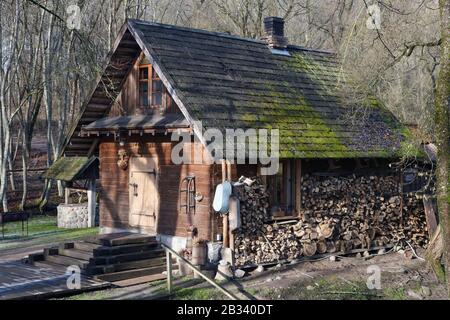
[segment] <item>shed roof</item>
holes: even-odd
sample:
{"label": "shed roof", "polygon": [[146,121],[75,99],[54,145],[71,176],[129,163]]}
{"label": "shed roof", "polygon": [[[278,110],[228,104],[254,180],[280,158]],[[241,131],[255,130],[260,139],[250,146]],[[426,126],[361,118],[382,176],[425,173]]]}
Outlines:
{"label": "shed roof", "polygon": [[[87,157],[64,157],[55,161],[45,173],[41,177],[45,179],[52,179],[70,182],[74,181],[78,179],[92,178],[96,178],[97,173],[96,172],[98,165],[98,158],[94,157],[89,158]],[[92,170],[94,172],[88,172]]]}
{"label": "shed roof", "polygon": [[153,115],[123,116],[102,118],[87,125],[82,127],[82,131],[99,131],[103,130],[114,131],[136,129],[136,130],[155,129],[182,128],[189,128],[189,123],[182,114],[169,114],[165,115],[155,114]]}
{"label": "shed roof", "polygon": [[[238,37],[220,33],[135,20],[128,20],[118,40],[116,48],[120,49],[125,43],[130,44],[130,35],[136,42],[142,51],[152,64],[187,120],[197,134],[195,121],[202,121],[203,128],[280,129],[280,156],[287,158],[339,158],[362,157],[392,157],[398,155],[408,131],[375,98],[360,96],[346,78],[335,54],[291,45],[284,54],[275,54],[263,41]],[[98,87],[87,107],[98,104]]]}

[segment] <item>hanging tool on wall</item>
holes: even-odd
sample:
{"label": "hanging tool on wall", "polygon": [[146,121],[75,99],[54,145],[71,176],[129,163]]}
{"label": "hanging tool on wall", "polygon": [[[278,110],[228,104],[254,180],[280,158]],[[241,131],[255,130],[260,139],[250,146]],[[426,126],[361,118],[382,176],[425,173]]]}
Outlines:
{"label": "hanging tool on wall", "polygon": [[[181,182],[179,193],[180,205],[180,213],[184,207],[186,215],[187,214],[195,214],[196,202],[197,196],[196,191],[196,187],[195,176],[186,176]],[[183,204],[182,198],[183,200],[182,194],[185,194],[185,201]]]}

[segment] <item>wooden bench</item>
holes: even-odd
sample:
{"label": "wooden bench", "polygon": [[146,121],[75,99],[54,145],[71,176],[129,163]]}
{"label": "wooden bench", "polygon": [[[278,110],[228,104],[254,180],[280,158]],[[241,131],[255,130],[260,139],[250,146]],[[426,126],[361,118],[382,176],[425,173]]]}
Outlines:
{"label": "wooden bench", "polygon": [[2,226],[2,239],[4,239],[4,226],[6,223],[15,222],[21,221],[22,225],[22,235],[24,235],[25,231],[25,224],[26,226],[26,234],[28,237],[28,221],[30,216],[30,212],[1,212],[0,215],[0,222]]}

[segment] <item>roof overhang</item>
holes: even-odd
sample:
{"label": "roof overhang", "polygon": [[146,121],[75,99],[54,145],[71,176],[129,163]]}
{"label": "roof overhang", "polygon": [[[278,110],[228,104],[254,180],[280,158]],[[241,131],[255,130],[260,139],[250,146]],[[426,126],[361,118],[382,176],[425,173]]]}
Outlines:
{"label": "roof overhang", "polygon": [[103,134],[119,134],[124,131],[130,134],[138,134],[149,133],[153,134],[158,133],[167,133],[177,131],[190,131],[190,126],[188,122],[182,114],[171,114],[163,115],[155,114],[153,115],[123,116],[115,117],[106,117],[93,122],[88,125],[82,127],[81,136],[88,136],[95,135],[99,136]]}

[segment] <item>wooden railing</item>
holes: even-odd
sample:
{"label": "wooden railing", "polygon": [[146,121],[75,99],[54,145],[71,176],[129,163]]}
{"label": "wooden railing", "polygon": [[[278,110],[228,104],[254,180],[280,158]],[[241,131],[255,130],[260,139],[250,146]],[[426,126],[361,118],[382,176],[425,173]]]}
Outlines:
{"label": "wooden railing", "polygon": [[161,243],[161,246],[165,249],[166,253],[167,277],[167,285],[169,294],[173,292],[172,283],[172,255],[176,256],[180,260],[184,263],[191,269],[193,270],[194,274],[198,274],[202,278],[212,285],[215,288],[221,292],[232,300],[240,300],[236,296],[222,286],[217,283],[201,272],[201,270],[195,266],[190,262],[181,256],[171,248]]}

